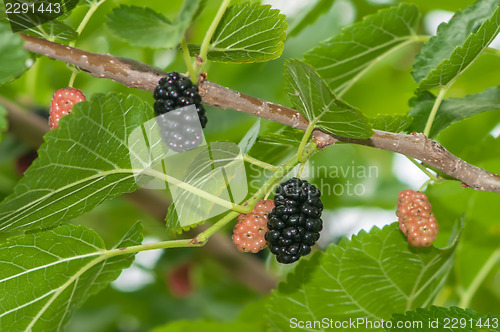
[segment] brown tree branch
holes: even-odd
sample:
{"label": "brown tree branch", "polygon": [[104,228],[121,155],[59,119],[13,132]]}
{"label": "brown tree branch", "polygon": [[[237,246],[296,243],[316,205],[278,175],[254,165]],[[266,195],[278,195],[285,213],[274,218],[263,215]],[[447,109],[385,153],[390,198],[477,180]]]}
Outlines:
{"label": "brown tree branch", "polygon": [[[320,147],[325,147],[338,141],[342,142],[369,146],[398,153],[421,160],[424,164],[433,167],[462,182],[475,190],[488,191],[500,193],[500,176],[470,164],[453,155],[437,142],[429,139],[422,134],[405,135],[375,130],[373,136],[368,139],[352,139],[328,134],[316,129],[313,133]],[[55,43],[27,35],[21,35],[25,40],[25,49],[32,52],[36,53],[74,65],[97,77],[111,79],[130,87],[146,90],[153,91],[159,79],[165,75],[163,71],[148,65],[132,60],[88,52]],[[206,80],[200,83],[200,93],[205,104],[225,109],[232,109],[251,114],[290,126],[304,131],[308,124],[307,120],[296,110],[242,94],[238,92]]]}

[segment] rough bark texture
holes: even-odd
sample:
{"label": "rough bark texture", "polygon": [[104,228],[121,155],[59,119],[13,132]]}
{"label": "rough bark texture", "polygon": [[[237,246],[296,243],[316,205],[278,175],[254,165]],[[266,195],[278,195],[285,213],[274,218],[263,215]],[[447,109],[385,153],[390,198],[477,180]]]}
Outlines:
{"label": "rough bark texture", "polygon": [[[466,185],[477,190],[490,191],[500,193],[500,176],[489,172],[468,163],[450,153],[437,142],[429,139],[421,134],[405,135],[375,130],[373,136],[368,139],[353,139],[328,134],[316,129],[313,134],[320,147],[325,147],[338,141],[342,142],[369,146],[399,153],[421,160],[424,164],[433,167],[462,182]],[[25,48],[29,51],[36,53],[74,65],[96,77],[103,78],[108,78],[130,87],[146,90],[153,91],[158,81],[165,73],[157,68],[132,60],[88,52],[26,35],[21,35],[25,40]],[[209,81],[205,79],[199,86],[204,103],[223,109],[232,109],[268,119],[301,130],[305,130],[308,124],[307,120],[296,110],[246,95]]]}

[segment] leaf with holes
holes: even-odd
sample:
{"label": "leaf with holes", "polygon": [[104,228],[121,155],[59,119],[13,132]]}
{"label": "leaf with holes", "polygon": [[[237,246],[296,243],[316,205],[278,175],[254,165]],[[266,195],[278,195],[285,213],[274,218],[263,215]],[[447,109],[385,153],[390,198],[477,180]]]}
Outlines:
{"label": "leaf with holes", "polygon": [[94,95],[90,101],[75,104],[73,112],[60,120],[60,128],[45,134],[45,142],[38,151],[38,157],[14,189],[14,193],[0,203],[0,230],[4,232],[51,227],[87,212],[105,200],[127,192],[134,191],[137,187],[130,161],[127,140],[132,131],[153,116],[153,110],[137,97],[111,93],[106,95]]}
{"label": "leaf with holes", "polygon": [[408,114],[404,115],[389,115],[386,114],[382,115],[378,115],[377,117],[370,119],[374,129],[396,133],[402,132],[406,129],[411,125],[413,120],[412,116]]}
{"label": "leaf with holes", "polygon": [[285,63],[285,86],[293,104],[310,123],[314,123],[316,127],[328,133],[345,137],[362,138],[369,138],[373,133],[369,120],[357,109],[336,98],[324,81],[319,76],[315,70],[309,65],[297,60],[293,60]]}
{"label": "leaf with holes", "polygon": [[366,17],[360,22],[346,28],[339,34],[305,54],[305,61],[313,66],[336,94],[341,94],[353,84],[371,67],[385,57],[406,45],[416,42],[415,35],[420,15],[416,6],[403,3],[396,7],[382,10],[375,14]]}
{"label": "leaf with holes", "polygon": [[[435,117],[429,137],[434,137],[452,124],[486,111],[496,110],[500,109],[500,86],[487,89],[478,93],[469,95],[463,98],[449,98],[444,100],[441,104]],[[427,120],[435,101],[436,97],[428,92],[419,93],[412,101],[412,108],[409,113],[414,119],[408,130],[412,132],[422,132],[425,127]]]}
{"label": "leaf with holes", "polygon": [[[122,255],[120,250],[106,250],[103,241],[97,233],[85,227],[67,224],[48,231],[32,233],[12,238],[0,245],[0,284],[1,296],[0,331],[62,331],[73,311],[83,303],[89,296],[98,292],[119,276],[122,270],[130,266],[133,260],[134,254]],[[138,222],[113,249],[138,245],[142,242],[141,226]]]}
{"label": "leaf with holes", "polygon": [[401,331],[401,328],[396,328],[397,324],[400,322],[410,327],[404,329],[404,331],[421,331],[429,327],[430,322],[437,322],[438,326],[434,326],[429,330],[444,331],[500,331],[500,316],[491,314],[485,315],[480,314],[470,309],[463,309],[455,306],[448,308],[432,306],[428,308],[418,308],[414,311],[409,311],[404,314],[394,314],[392,321],[392,328],[387,329],[387,331]]}
{"label": "leaf with holes", "polygon": [[419,90],[428,90],[443,87],[457,79],[479,56],[491,43],[500,31],[500,0],[480,0],[474,5],[468,8],[462,13],[457,14],[448,24],[444,24],[439,27],[437,35],[426,44],[415,60],[413,76],[419,84]]}
{"label": "leaf with holes", "polygon": [[[241,4],[235,4],[227,9],[212,38],[209,46],[207,55],[209,60],[223,62],[234,62],[238,63],[267,61],[277,58],[281,55],[283,49],[286,36],[287,23],[285,21],[285,16],[279,13],[279,10],[272,9],[270,5],[263,5],[248,2]],[[200,47],[195,45],[190,45],[190,51],[192,55],[200,53]]]}
{"label": "leaf with holes", "polygon": [[439,249],[435,247],[425,248],[410,247],[405,237],[399,229],[397,222],[380,229],[375,227],[368,232],[362,231],[350,240],[345,238],[337,245],[331,244],[325,252],[318,252],[309,259],[300,262],[293,273],[289,275],[286,281],[279,284],[278,288],[272,295],[268,321],[271,327],[276,330],[287,330],[290,325],[290,319],[295,318],[299,321],[313,321],[320,317],[327,317],[335,321],[346,321],[364,318],[377,321],[390,319],[392,314],[430,305],[441,288],[452,266],[457,240],[449,248]]}

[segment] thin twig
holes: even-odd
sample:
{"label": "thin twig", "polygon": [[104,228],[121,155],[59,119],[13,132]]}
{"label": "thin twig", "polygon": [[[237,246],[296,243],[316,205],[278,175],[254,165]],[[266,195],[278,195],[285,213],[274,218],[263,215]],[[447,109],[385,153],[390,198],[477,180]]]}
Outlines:
{"label": "thin twig", "polygon": [[[426,165],[436,168],[476,190],[496,192],[500,194],[500,176],[470,164],[453,155],[437,142],[429,139],[420,133],[414,133],[410,135],[393,133],[376,130],[370,139],[354,139],[328,134],[316,129],[312,132],[318,147],[323,148],[336,142],[341,142],[369,146],[402,154],[420,160]],[[156,87],[159,79],[166,74],[162,71],[149,65],[130,59],[114,57],[110,55],[97,54],[62,45],[34,37],[21,34],[25,41],[25,49],[55,59],[72,64],[93,75],[100,78],[108,78],[130,87],[151,91]],[[302,130],[307,130],[308,124],[307,120],[296,110],[243,94],[209,81],[205,80],[199,86],[204,103],[223,109],[232,109],[251,114]]]}

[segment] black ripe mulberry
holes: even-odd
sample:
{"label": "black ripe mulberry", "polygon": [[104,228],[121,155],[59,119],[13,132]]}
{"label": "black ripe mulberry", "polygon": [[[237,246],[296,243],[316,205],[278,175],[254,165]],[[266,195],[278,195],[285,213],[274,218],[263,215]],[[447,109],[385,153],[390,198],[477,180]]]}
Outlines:
{"label": "black ripe mulberry", "polygon": [[[204,108],[201,102],[201,98],[198,91],[198,87],[194,85],[189,78],[181,76],[178,72],[172,72],[160,79],[158,84],[154,91],[153,96],[155,100],[154,107],[155,112],[159,119],[163,138],[171,149],[177,152],[180,152],[191,149],[202,143],[202,135],[201,131],[195,129],[198,127],[196,121],[200,123],[202,128],[205,128],[207,121]],[[176,111],[179,114],[169,113],[178,109],[190,105],[194,105],[197,113],[197,119],[193,119],[189,112]],[[187,114],[184,120],[183,114]],[[168,113],[170,116],[163,116]]]}
{"label": "black ripe mulberry", "polygon": [[311,246],[315,244],[320,237],[319,233],[323,227],[323,222],[321,218],[323,207],[320,197],[321,194],[318,188],[304,180],[293,178],[280,184],[277,189],[274,199],[275,208],[268,215],[268,231],[265,237],[269,245],[270,251],[275,254],[278,262],[286,264],[292,263],[311,252]]}

